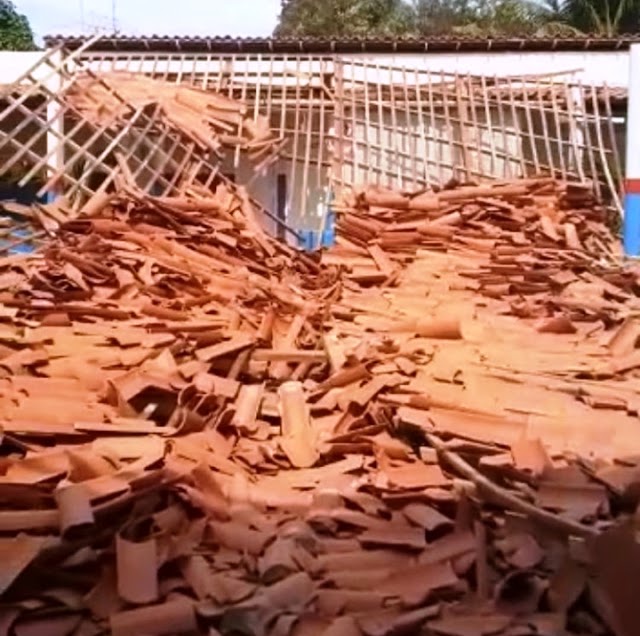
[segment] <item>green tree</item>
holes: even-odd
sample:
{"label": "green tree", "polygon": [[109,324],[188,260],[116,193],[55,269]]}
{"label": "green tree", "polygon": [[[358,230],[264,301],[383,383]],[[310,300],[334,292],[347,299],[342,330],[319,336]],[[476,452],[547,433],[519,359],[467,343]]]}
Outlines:
{"label": "green tree", "polygon": [[417,22],[417,30],[422,36],[439,35],[450,33],[461,35],[481,37],[486,36],[506,36],[529,35],[537,32],[543,20],[540,6],[532,0],[413,0]]}
{"label": "green tree", "polygon": [[475,3],[471,0],[414,0],[414,12],[416,23],[416,29],[419,35],[426,36],[440,35],[448,33],[455,33],[476,22],[477,14]]}
{"label": "green tree", "polygon": [[566,22],[581,31],[587,33],[593,33],[605,37],[614,37],[621,34],[637,32],[640,28],[640,0],[563,0],[562,9]]}
{"label": "green tree", "polygon": [[402,36],[415,35],[426,37],[453,34],[478,37],[525,36],[570,37],[586,33],[592,33],[605,37],[640,31],[640,0],[321,0],[282,0],[280,22],[274,34],[281,36]]}
{"label": "green tree", "polygon": [[328,36],[400,36],[410,34],[415,26],[414,13],[411,7],[402,0],[282,0],[279,23],[274,32],[275,36],[313,36],[317,37]]}
{"label": "green tree", "polygon": [[9,0],[0,0],[0,50],[32,50],[36,48],[35,46],[33,33],[26,17],[18,13],[13,3]]}

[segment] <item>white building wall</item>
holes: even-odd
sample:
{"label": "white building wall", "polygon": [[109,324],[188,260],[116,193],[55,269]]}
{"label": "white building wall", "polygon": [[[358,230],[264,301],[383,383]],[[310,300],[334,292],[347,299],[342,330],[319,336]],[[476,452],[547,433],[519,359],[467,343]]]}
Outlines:
{"label": "white building wall", "polygon": [[[528,52],[478,52],[403,54],[389,55],[349,54],[340,57],[361,61],[368,60],[381,66],[394,66],[439,72],[492,76],[527,75],[547,75],[551,73],[573,73],[577,81],[615,87],[628,87],[629,51],[540,52]],[[398,71],[398,78],[401,82],[402,72]]]}
{"label": "white building wall", "polygon": [[[628,51],[586,51],[579,52],[478,52],[403,54],[339,54],[343,61],[366,62],[374,66],[398,66],[397,79],[402,82],[402,68],[425,71],[493,76],[526,75],[542,75],[572,73],[577,81],[622,88],[628,86]],[[139,55],[104,53],[93,52],[82,61],[95,71],[117,70],[161,75],[170,74],[180,81],[194,73],[206,79],[207,83],[213,86],[218,76],[229,68],[230,55],[200,54],[173,54],[163,57],[151,53]],[[273,55],[247,56],[233,56],[234,73],[246,76],[246,82],[257,82],[256,76],[270,69],[275,76],[285,73],[288,86],[294,86],[300,82],[304,85],[309,85],[322,66],[326,72],[326,64],[312,58],[318,56]],[[0,68],[11,63],[4,61],[5,53],[0,53]],[[369,71],[369,80],[374,82],[373,71]],[[5,75],[11,75],[10,66],[5,71]]]}

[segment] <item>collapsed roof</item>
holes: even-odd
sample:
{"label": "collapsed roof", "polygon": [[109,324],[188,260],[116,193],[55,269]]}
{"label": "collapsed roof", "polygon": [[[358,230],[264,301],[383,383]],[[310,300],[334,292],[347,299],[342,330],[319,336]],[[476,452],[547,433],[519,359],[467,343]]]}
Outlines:
{"label": "collapsed roof", "polygon": [[[247,152],[256,168],[278,151],[278,136],[243,119],[243,105],[211,95],[117,77],[84,74],[49,95],[53,105],[71,115],[72,127],[85,126],[111,141],[76,172],[45,173],[63,196],[49,204],[17,209],[43,228],[42,246],[35,254],[0,259],[0,503],[0,550],[4,556],[0,621],[12,633],[46,629],[62,634],[207,634],[385,636],[395,634],[635,634],[637,613],[632,595],[640,564],[633,523],[640,480],[639,380],[640,285],[638,268],[622,265],[609,211],[596,199],[592,183],[569,183],[546,177],[479,183],[453,182],[408,190],[368,184],[343,188],[333,205],[337,218],[337,247],[320,254],[300,253],[263,231],[263,210],[244,187],[220,175],[218,151]],[[36,165],[48,167],[28,145],[17,146]],[[168,174],[151,161],[156,152],[175,169]],[[154,134],[152,149],[133,153]],[[18,110],[23,102],[11,93],[7,102]],[[206,108],[187,108],[196,95]],[[92,170],[102,170],[103,180],[89,179]]]}

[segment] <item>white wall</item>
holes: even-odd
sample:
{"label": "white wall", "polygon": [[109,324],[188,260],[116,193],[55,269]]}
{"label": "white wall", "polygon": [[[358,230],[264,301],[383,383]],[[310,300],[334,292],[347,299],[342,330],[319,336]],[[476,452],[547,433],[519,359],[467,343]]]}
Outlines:
{"label": "white wall", "polygon": [[[30,52],[0,51],[0,86],[12,84],[38,64],[43,55],[40,51]],[[47,74],[47,69],[43,66],[38,66],[34,73],[35,79],[44,79]]]}
{"label": "white wall", "polygon": [[[625,88],[628,84],[628,51],[534,52],[497,52],[477,52],[405,54],[340,54],[339,58],[384,66],[395,66],[426,71],[480,75],[534,75],[554,73],[574,73],[577,81]],[[91,68],[96,71],[123,70],[153,74],[172,74],[183,80],[194,73],[206,78],[213,86],[219,73],[228,69],[229,55],[214,55],[172,54],[161,59],[155,54],[134,55],[122,54],[117,56],[92,52]],[[255,74],[271,71],[275,77],[284,73],[288,85],[313,82],[313,75],[320,70],[322,64],[311,55],[273,55],[254,56],[249,60],[242,55],[233,58],[233,69],[238,75],[246,74],[246,82],[253,83]],[[328,62],[324,61],[324,67],[326,71]],[[372,73],[368,79],[374,80]]]}
{"label": "white wall", "polygon": [[490,52],[430,53],[418,54],[375,55],[359,54],[342,56],[346,59],[370,60],[383,66],[388,65],[425,70],[477,75],[499,76],[541,74],[568,72],[574,72],[577,80],[587,83],[606,84],[613,87],[628,87],[629,62],[629,51],[585,51],[583,52]]}

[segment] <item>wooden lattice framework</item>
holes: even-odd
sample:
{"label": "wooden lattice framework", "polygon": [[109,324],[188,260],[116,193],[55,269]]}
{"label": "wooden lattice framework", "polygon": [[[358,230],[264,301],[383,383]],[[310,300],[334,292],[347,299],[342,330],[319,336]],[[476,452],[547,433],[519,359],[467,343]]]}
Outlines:
{"label": "wooden lattice framework", "polygon": [[[244,102],[254,117],[267,116],[275,135],[283,140],[277,157],[270,158],[269,167],[287,176],[287,221],[295,227],[319,227],[323,222],[322,213],[337,190],[373,183],[413,190],[448,181],[514,177],[541,173],[592,183],[597,194],[618,209],[622,170],[614,120],[615,100],[607,87],[586,86],[573,73],[506,77],[465,75],[383,63],[363,56],[241,55],[136,53],[127,55],[96,52],[96,41],[89,41],[71,53],[59,47],[46,51],[38,64],[0,95],[0,177],[19,168],[21,185],[39,177],[42,192],[64,194],[72,212],[80,209],[98,191],[113,187],[119,178],[132,179],[141,190],[164,195],[178,193],[191,186],[209,188],[218,176],[242,167],[241,149],[237,148],[222,163],[204,152],[160,118],[155,107],[129,108],[130,116],[116,127],[91,125],[65,97],[77,73],[90,74],[118,99],[122,99],[103,76],[114,71],[126,71],[215,91]],[[265,171],[242,176],[250,190]],[[18,114],[23,120],[8,131],[2,124]],[[266,215],[281,223],[269,205],[263,205]],[[262,187],[268,191],[276,186],[267,180]]]}

